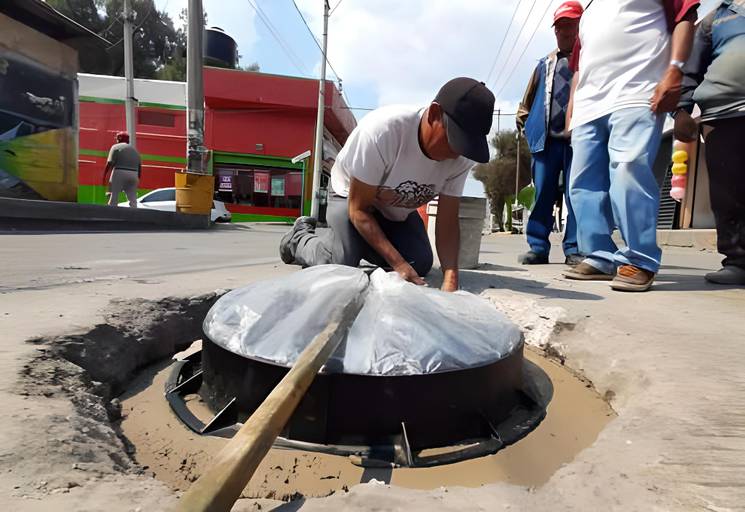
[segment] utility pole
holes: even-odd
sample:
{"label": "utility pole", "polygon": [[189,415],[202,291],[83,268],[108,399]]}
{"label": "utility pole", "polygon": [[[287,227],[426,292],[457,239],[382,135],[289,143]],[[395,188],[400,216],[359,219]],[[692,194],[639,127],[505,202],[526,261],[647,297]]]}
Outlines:
{"label": "utility pole", "polygon": [[204,145],[204,99],[203,76],[203,48],[202,44],[204,25],[204,18],[201,0],[188,0],[187,57],[187,145],[186,149],[187,163],[186,172],[177,172],[175,176],[176,196],[176,212],[202,216],[204,221],[204,226],[208,228],[214,193],[214,179],[207,164],[209,153]]}
{"label": "utility pole", "polygon": [[520,176],[520,135],[519,130],[516,135],[517,143],[516,169],[515,197],[514,203],[516,208],[518,205],[519,182]]}
{"label": "utility pole", "polygon": [[187,58],[187,107],[188,111],[187,142],[187,172],[197,174],[207,174],[205,167],[204,156],[206,152],[204,145],[204,100],[203,77],[203,54],[202,45],[204,22],[202,4],[202,0],[188,0]]}
{"label": "utility pole", "polygon": [[126,131],[128,133],[131,145],[136,147],[135,97],[134,92],[133,61],[133,25],[134,17],[131,5],[131,0],[124,0],[123,14],[124,57],[126,90],[125,99]]}
{"label": "utility pole", "polygon": [[322,171],[323,159],[323,145],[325,102],[325,93],[327,50],[329,9],[330,9],[328,0],[323,0],[324,4],[324,22],[322,52],[321,75],[319,83],[318,111],[315,138],[314,158],[312,188],[311,209],[311,216],[318,219],[320,194],[320,180]]}

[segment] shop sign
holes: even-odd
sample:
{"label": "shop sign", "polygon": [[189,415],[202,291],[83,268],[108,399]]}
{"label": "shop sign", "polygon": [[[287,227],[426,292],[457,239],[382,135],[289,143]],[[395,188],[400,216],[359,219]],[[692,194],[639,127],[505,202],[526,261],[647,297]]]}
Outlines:
{"label": "shop sign", "polygon": [[285,177],[273,177],[271,180],[271,196],[285,196]]}
{"label": "shop sign", "polygon": [[261,172],[254,172],[254,193],[268,193],[270,184],[270,177],[269,173]]}
{"label": "shop sign", "polygon": [[222,192],[233,192],[233,175],[218,175],[218,190]]}

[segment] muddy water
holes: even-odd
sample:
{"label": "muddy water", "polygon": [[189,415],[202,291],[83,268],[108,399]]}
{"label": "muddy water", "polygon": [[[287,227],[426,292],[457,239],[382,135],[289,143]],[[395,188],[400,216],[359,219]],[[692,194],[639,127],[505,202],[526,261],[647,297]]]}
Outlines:
{"label": "muddy water", "polygon": [[[499,481],[529,486],[539,486],[546,482],[557,469],[569,462],[583,449],[591,445],[614,414],[607,404],[585,383],[560,366],[527,349],[526,357],[540,366],[550,377],[554,386],[554,396],[545,419],[537,429],[521,441],[491,456],[441,467],[420,469],[366,470],[353,465],[344,457],[288,450],[272,450],[261,464],[244,493],[245,497],[286,498],[297,492],[307,496],[325,496],[373,478],[402,487],[429,489],[447,486],[475,487]],[[122,431],[136,448],[135,459],[157,478],[177,490],[183,490],[205,470],[211,458],[227,441],[221,438],[201,437],[192,433],[173,415],[163,395],[165,381],[170,369],[164,364],[143,372],[122,399],[124,417],[121,424]],[[194,395],[188,405],[195,414],[205,420],[209,413]]]}

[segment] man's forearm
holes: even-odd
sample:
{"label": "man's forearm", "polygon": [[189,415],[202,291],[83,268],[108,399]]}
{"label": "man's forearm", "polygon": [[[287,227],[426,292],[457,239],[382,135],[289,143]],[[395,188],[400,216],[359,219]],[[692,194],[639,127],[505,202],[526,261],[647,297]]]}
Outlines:
{"label": "man's forearm", "polygon": [[690,56],[695,32],[695,22],[696,16],[694,10],[676,25],[673,31],[671,41],[671,60],[686,62]]}
{"label": "man's forearm", "polygon": [[460,227],[458,218],[452,219],[446,217],[442,217],[437,219],[435,231],[436,245],[437,252],[440,262],[440,266],[443,273],[443,281],[449,283],[454,290],[458,287],[458,261],[460,245]]}
{"label": "man's forearm", "polygon": [[350,220],[356,229],[365,240],[379,255],[383,257],[390,266],[394,268],[405,261],[401,255],[388,239],[375,218],[372,213],[362,210],[354,210],[350,212]]}

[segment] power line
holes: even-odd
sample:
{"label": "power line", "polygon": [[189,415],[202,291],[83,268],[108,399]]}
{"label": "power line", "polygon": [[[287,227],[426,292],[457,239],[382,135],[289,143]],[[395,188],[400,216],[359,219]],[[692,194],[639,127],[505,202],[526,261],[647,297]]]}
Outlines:
{"label": "power line", "polygon": [[272,36],[277,42],[292,64],[305,76],[310,76],[300,59],[283,39],[258,3],[254,4],[253,0],[247,0],[250,6],[254,9],[260,20],[267,28]]}
{"label": "power line", "polygon": [[538,0],[533,0],[524,22],[519,31],[509,51],[505,60],[500,68],[498,73],[496,73],[496,78],[493,84],[494,89],[495,88],[511,57],[515,49],[526,26],[526,22],[530,19],[530,15],[531,15]]}
{"label": "power line", "polygon": [[344,0],[339,0],[335,7],[331,9],[331,10],[329,14],[330,15],[334,14],[333,13],[339,6],[343,1]]}
{"label": "power line", "polygon": [[[154,1],[150,3],[150,8],[147,13],[143,18],[141,22],[133,29],[133,36],[142,26],[147,20],[151,14],[154,9],[155,4]],[[110,45],[107,49],[111,49],[124,41],[124,36],[116,42]]]}
{"label": "power line", "polygon": [[551,7],[555,0],[550,0],[540,20],[534,29],[526,45],[525,45],[512,70],[503,84],[496,95],[499,96],[506,86],[510,81],[516,70],[521,60],[525,54],[536,34],[540,26],[542,26],[543,22]]}
{"label": "power line", "polygon": [[523,0],[518,0],[509,23],[500,44],[497,52],[486,79],[484,83],[489,83],[493,72],[495,69],[498,59],[513,23],[517,12]]}
{"label": "power line", "polygon": [[[339,83],[339,86],[342,96],[348,105],[352,103],[341,85],[342,81],[341,77],[339,75],[328,58],[321,45],[314,35],[301,11],[298,6],[295,0],[292,0],[293,5],[314,42],[320,51],[322,56],[325,60],[329,67],[336,77]],[[331,12],[339,6],[343,0],[340,0],[336,5],[336,6]]]}
{"label": "power line", "polygon": [[292,2],[308,32],[311,36],[314,42],[320,51],[324,59],[325,59],[331,70],[337,78],[340,78],[338,74],[329,60],[326,54],[324,53],[321,45],[314,35],[302,13],[299,8],[295,0],[292,0]]}

